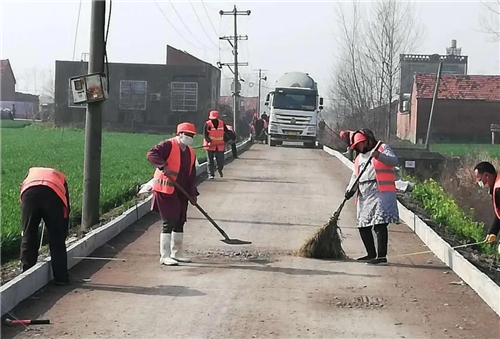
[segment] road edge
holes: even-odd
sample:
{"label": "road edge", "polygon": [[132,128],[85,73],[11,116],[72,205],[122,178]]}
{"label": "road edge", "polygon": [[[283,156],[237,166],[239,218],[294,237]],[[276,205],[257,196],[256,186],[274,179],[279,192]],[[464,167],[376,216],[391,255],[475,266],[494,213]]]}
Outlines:
{"label": "road edge", "polygon": [[[115,237],[128,227],[150,212],[150,202],[153,196],[149,196],[148,198],[127,210],[116,218],[86,234],[85,237],[70,245],[67,250],[68,258],[68,268],[71,268],[79,263],[83,259],[77,259],[74,257],[85,257],[89,255],[104,244]],[[21,302],[29,297],[49,283],[52,279],[51,258],[50,257],[38,262],[33,268],[19,275],[10,281],[0,287],[1,301],[1,316],[3,316],[15,307]],[[236,146],[239,154],[249,149],[252,144],[251,140],[249,138]],[[208,166],[207,162],[198,165],[196,169],[196,175],[200,176],[207,173]],[[231,159],[232,155],[231,150],[225,152],[225,160]]]}
{"label": "road edge", "polygon": [[[438,258],[449,267],[466,283],[471,287],[496,314],[500,316],[500,287],[485,274],[478,269],[458,252],[455,250],[421,219],[398,201],[398,205],[400,218],[424,243],[434,254]],[[339,152],[324,145],[323,149],[326,153],[335,157],[352,171],[355,165]]]}

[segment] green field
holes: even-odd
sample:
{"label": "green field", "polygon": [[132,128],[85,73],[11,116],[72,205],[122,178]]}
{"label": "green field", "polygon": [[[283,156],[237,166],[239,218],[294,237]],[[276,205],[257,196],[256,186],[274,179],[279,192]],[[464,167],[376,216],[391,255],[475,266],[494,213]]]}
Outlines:
{"label": "green field", "polygon": [[[83,188],[84,130],[74,130],[46,128],[34,125],[23,128],[10,122],[1,128],[1,246],[2,260],[17,255],[20,241],[20,220],[19,191],[20,185],[29,168],[35,166],[53,167],[65,173],[69,186],[72,209],[70,218],[73,224],[80,223]],[[141,184],[150,179],[153,173],[153,169],[146,158],[146,152],[166,136],[147,134],[132,134],[104,132],[102,142],[102,165],[100,211],[104,213],[131,199],[135,194],[135,188],[137,184]],[[206,153],[201,149],[197,149],[198,160],[204,159]],[[196,145],[200,145],[201,137],[197,136]]]}
{"label": "green field", "polygon": [[494,158],[500,159],[500,145],[482,144],[431,144],[431,150],[438,152],[445,156],[457,156],[461,157],[471,155],[479,155],[486,154]]}

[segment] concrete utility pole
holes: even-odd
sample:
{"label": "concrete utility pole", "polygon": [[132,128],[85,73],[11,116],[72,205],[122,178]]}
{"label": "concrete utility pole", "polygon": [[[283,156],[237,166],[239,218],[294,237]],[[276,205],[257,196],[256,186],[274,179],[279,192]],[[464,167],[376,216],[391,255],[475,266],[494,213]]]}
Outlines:
{"label": "concrete utility pole", "polygon": [[234,71],[230,68],[234,75],[234,81],[233,114],[233,127],[236,135],[238,136],[239,101],[240,91],[239,75],[238,70],[238,66],[244,66],[249,64],[247,63],[242,63],[238,64],[238,40],[248,40],[248,36],[238,36],[237,29],[237,15],[251,15],[251,10],[243,11],[238,11],[236,5],[234,5],[234,9],[231,11],[221,11],[218,13],[222,16],[223,15],[234,15],[234,36],[220,37],[221,40],[227,40],[233,48],[234,62],[233,64],[228,63],[224,64],[219,64],[229,66],[234,65]]}
{"label": "concrete utility pole", "polygon": [[430,145],[429,143],[433,117],[435,105],[436,102],[438,97],[438,93],[440,81],[442,70],[443,62],[439,62],[438,72],[436,78],[435,88],[434,91],[433,98],[431,106],[430,115],[429,119],[427,132],[425,144],[425,150],[429,150]]}
{"label": "concrete utility pole", "polygon": [[259,73],[258,78],[259,76],[259,82],[258,87],[259,85],[258,92],[258,98],[257,111],[259,118],[261,115],[261,82],[262,80],[267,81],[267,76],[262,77],[262,69],[258,69]]}
{"label": "concrete utility pole", "polygon": [[[86,117],[85,136],[84,171],[82,214],[82,230],[87,230],[91,227],[99,222],[100,181],[101,169],[102,118],[102,102],[87,103]],[[106,4],[104,0],[93,0],[91,10],[90,54],[89,61],[88,73],[104,73],[104,64],[105,44],[104,40],[105,32],[105,10]]]}

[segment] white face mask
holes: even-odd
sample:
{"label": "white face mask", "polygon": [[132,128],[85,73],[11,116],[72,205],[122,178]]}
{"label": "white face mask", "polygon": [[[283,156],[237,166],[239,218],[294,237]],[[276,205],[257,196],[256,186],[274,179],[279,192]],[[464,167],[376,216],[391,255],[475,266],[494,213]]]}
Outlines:
{"label": "white face mask", "polygon": [[478,186],[482,189],[487,188],[489,188],[485,186],[483,182],[484,181],[479,181],[477,182]]}
{"label": "white face mask", "polygon": [[179,137],[179,141],[183,144],[187,146],[191,146],[194,141],[193,137],[188,136],[183,134],[182,133]]}

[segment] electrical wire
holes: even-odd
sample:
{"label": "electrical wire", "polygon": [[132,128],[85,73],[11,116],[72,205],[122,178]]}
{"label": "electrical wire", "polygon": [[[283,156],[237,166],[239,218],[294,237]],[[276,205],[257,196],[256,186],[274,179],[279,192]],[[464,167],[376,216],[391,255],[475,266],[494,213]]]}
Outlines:
{"label": "electrical wire", "polygon": [[77,39],[79,26],[80,16],[81,14],[82,0],[80,0],[79,5],[77,20],[75,32],[74,42],[73,51],[73,55],[72,59],[74,62],[75,58],[76,48],[77,43]]}
{"label": "electrical wire", "polygon": [[210,17],[210,15],[209,15],[204,2],[205,1],[201,0],[201,2],[203,6],[205,12],[209,20],[211,26],[216,36],[219,37],[220,35],[220,30],[219,28],[219,33],[218,33]]}
{"label": "electrical wire", "polygon": [[173,4],[171,0],[168,1],[174,11],[181,22],[188,32],[200,45],[204,47],[204,49],[213,49],[213,48],[204,44],[194,35],[190,29],[186,24],[177,10]]}
{"label": "electrical wire", "polygon": [[189,1],[189,3],[199,23],[205,34],[208,38],[211,43],[217,48],[218,48],[217,44],[215,44],[213,40],[207,32],[198,15],[191,1]]}
{"label": "electrical wire", "polygon": [[193,47],[197,49],[204,49],[204,48],[197,46],[192,43],[183,36],[180,32],[172,23],[168,17],[164,12],[156,0],[153,1],[161,13],[168,23],[183,40]]}

